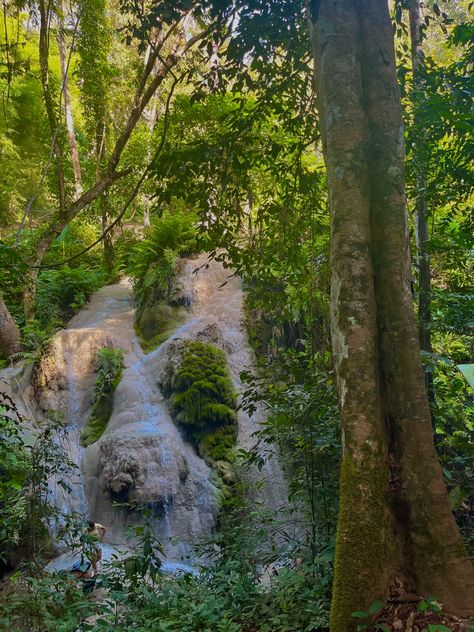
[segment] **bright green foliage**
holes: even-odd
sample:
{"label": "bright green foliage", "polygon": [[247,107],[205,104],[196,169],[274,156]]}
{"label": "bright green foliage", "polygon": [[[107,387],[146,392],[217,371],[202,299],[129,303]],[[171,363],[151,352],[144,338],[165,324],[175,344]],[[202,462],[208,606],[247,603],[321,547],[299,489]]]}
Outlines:
{"label": "bright green foliage", "polygon": [[204,460],[211,462],[215,462],[221,460],[232,463],[235,457],[233,450],[236,436],[235,427],[230,424],[218,428],[215,432],[211,432],[203,435],[199,441],[199,451]]}
{"label": "bright green foliage", "polygon": [[264,312],[265,326],[269,331],[268,338],[293,340],[309,338],[312,328],[321,340],[320,348],[328,341],[322,320],[328,319],[328,242],[329,222],[326,204],[325,178],[311,142],[312,128],[308,110],[300,119],[292,107],[293,91],[288,101],[272,102],[268,109],[251,94],[208,95],[199,101],[183,96],[176,100],[164,157],[155,167],[158,200],[166,204],[173,200],[180,200],[197,210],[201,219],[201,230],[210,238],[216,257],[227,261],[242,277],[249,291],[249,306],[252,323]]}
{"label": "bright green foliage", "polygon": [[80,4],[80,34],[77,47],[79,55],[78,72],[82,82],[81,89],[81,100],[83,104],[86,122],[92,137],[99,141],[103,135],[107,117],[108,94],[112,77],[108,56],[111,43],[111,35],[107,17],[107,2],[103,0],[83,0]]}
{"label": "bright green foliage", "polygon": [[86,446],[98,440],[102,435],[106,428],[112,412],[113,402],[113,394],[121,379],[124,366],[123,350],[109,347],[104,347],[98,352],[96,364],[96,379],[93,391],[93,407],[90,415],[83,429],[81,437],[82,444]]}
{"label": "bright green foliage", "polygon": [[144,351],[150,351],[167,338],[183,319],[185,314],[180,299],[172,296],[171,289],[179,258],[197,250],[194,216],[181,214],[167,215],[156,221],[146,232],[144,240],[135,244],[129,259],[128,272],[132,276],[137,307],[136,318],[137,333],[141,338]]}
{"label": "bright green foliage", "polygon": [[220,349],[211,344],[199,341],[190,341],[185,343],[179,367],[168,383],[164,385],[164,390],[170,396],[170,406],[174,419],[179,423],[192,429],[198,430],[236,424],[235,408],[236,404],[232,381],[228,370],[225,353]]}
{"label": "bright green foliage", "polygon": [[192,215],[176,214],[174,215],[166,215],[156,220],[146,232],[143,240],[135,245],[131,259],[129,271],[134,280],[134,287],[139,311],[151,290],[160,298],[165,297],[168,289],[168,282],[175,269],[176,262],[178,257],[188,255],[196,251],[196,233],[194,225],[195,219]]}
{"label": "bright green foliage", "polygon": [[[39,73],[37,45],[37,34],[28,28],[25,14],[11,5],[20,5],[24,3],[5,2],[3,16],[0,22],[0,39],[2,43],[0,54],[0,62],[2,69],[0,80],[0,88],[3,95],[3,104],[0,119],[0,159],[2,166],[0,177],[0,230],[20,220],[32,195],[37,195],[37,208],[43,209],[49,202],[48,192],[40,189],[41,174],[49,149],[48,125],[44,109],[41,84],[37,77]],[[52,67],[56,66],[54,46],[51,55]]]}
{"label": "bright green foliage", "polygon": [[104,278],[100,272],[90,271],[84,267],[72,268],[66,266],[57,270],[48,270],[41,273],[38,280],[37,291],[37,308],[38,320],[44,324],[54,319],[64,322],[83,307],[90,295],[102,285]]}

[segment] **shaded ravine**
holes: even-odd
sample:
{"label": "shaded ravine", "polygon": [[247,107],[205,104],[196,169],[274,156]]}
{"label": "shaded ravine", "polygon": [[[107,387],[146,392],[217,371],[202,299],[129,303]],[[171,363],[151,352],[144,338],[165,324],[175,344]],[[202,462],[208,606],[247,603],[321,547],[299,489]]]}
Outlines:
{"label": "shaded ravine", "polygon": [[[199,337],[209,326],[220,329],[236,391],[242,391],[239,373],[252,365],[252,353],[243,331],[242,283],[220,264],[203,255],[185,262],[179,280],[193,300],[186,322],[161,346],[149,354],[144,354],[134,331],[134,311],[132,290],[126,281],[105,287],[95,293],[86,307],[72,319],[67,328],[57,334],[54,344],[55,370],[60,377],[42,391],[40,404],[43,409],[54,408],[65,411],[68,422],[68,439],[62,443],[70,458],[80,466],[80,476],[74,475],[69,482],[72,488],[67,506],[109,527],[107,541],[113,544],[125,544],[124,530],[128,525],[139,523],[143,517],[137,512],[114,506],[113,501],[134,502],[150,509],[157,538],[161,539],[170,561],[193,555],[193,544],[202,536],[211,533],[216,523],[219,505],[215,474],[183,437],[170,416],[167,403],[156,383],[167,363],[169,345],[173,340]],[[89,414],[94,360],[98,349],[106,344],[124,349],[125,368],[122,379],[115,392],[112,415],[106,431],[99,441],[83,450],[80,445],[80,432]],[[251,496],[274,511],[285,504],[287,495],[283,475],[276,459],[272,459],[259,473],[255,468],[243,474],[251,484],[263,478],[263,487],[252,486]],[[258,410],[251,419],[241,410],[238,415],[238,446],[249,450],[256,442],[252,436],[264,415]],[[57,492],[58,504],[63,504]]]}

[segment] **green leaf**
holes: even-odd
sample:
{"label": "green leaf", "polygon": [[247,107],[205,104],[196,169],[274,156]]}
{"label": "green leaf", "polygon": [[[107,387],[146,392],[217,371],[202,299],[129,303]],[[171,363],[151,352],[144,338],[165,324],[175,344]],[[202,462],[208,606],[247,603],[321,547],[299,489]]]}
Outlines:
{"label": "green leaf", "polygon": [[460,487],[458,486],[454,488],[449,492],[449,499],[452,512],[460,508],[463,502],[466,497],[466,492]]}
{"label": "green leaf", "polygon": [[369,614],[368,612],[362,611],[354,611],[356,612],[352,612],[351,616],[354,618],[368,618]]}
{"label": "green leaf", "polygon": [[381,609],[383,605],[383,602],[380,600],[375,600],[370,606],[368,610],[369,615],[373,615]]}

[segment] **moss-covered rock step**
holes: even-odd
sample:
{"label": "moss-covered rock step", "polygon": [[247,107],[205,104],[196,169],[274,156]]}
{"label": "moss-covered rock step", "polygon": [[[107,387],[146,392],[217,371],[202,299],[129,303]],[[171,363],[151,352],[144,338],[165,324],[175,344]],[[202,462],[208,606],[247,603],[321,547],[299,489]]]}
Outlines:
{"label": "moss-covered rock step", "polygon": [[95,365],[96,379],[93,389],[92,400],[93,407],[88,419],[81,433],[81,443],[85,447],[95,442],[102,436],[106,429],[112,413],[113,405],[113,394],[122,377],[124,366],[124,355],[122,349],[109,347],[104,347],[98,351]]}
{"label": "moss-covered rock step", "polygon": [[228,366],[225,352],[213,344],[198,340],[187,340],[170,345],[168,366],[160,382],[161,390],[169,399],[170,411],[174,421],[179,424],[189,438],[196,446],[201,457],[216,471],[226,484],[232,484],[235,479],[233,468],[237,418],[236,409],[237,405],[236,396]]}

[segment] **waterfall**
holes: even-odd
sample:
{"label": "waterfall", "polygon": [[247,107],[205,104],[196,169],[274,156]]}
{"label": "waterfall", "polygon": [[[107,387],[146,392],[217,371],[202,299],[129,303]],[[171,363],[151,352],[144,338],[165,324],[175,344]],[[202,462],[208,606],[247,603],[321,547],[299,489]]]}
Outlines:
{"label": "waterfall", "polygon": [[[68,438],[62,443],[68,457],[80,466],[79,472],[72,475],[69,481],[72,491],[68,501],[69,508],[81,512],[85,517],[108,526],[106,543],[125,546],[125,531],[128,526],[141,523],[141,514],[122,505],[128,503],[148,508],[152,514],[154,528],[165,549],[169,563],[193,554],[193,546],[200,537],[210,534],[215,527],[219,509],[218,492],[213,471],[199,456],[171,419],[167,403],[157,384],[168,360],[168,348],[173,340],[200,337],[204,331],[219,331],[220,343],[226,352],[236,391],[241,391],[240,372],[252,365],[252,353],[244,334],[241,282],[219,263],[207,260],[207,254],[183,262],[179,281],[193,300],[186,320],[165,343],[149,354],[143,352],[134,331],[134,310],[132,289],[126,280],[104,287],[94,294],[87,306],[69,322],[69,326],[54,337],[53,350],[56,378],[42,392],[39,404],[43,410],[51,409],[62,410],[67,420]],[[105,345],[123,348],[125,367],[121,381],[114,394],[113,411],[105,433],[97,442],[83,449],[80,443],[81,431],[90,413],[95,359],[98,350]],[[286,500],[286,488],[281,469],[275,460],[266,465],[261,472],[254,471],[246,474],[250,483],[263,477],[264,487],[254,492],[265,505],[276,511]],[[251,419],[241,410],[238,414],[238,447],[249,449],[256,443],[253,435],[264,415],[260,409]]]}

